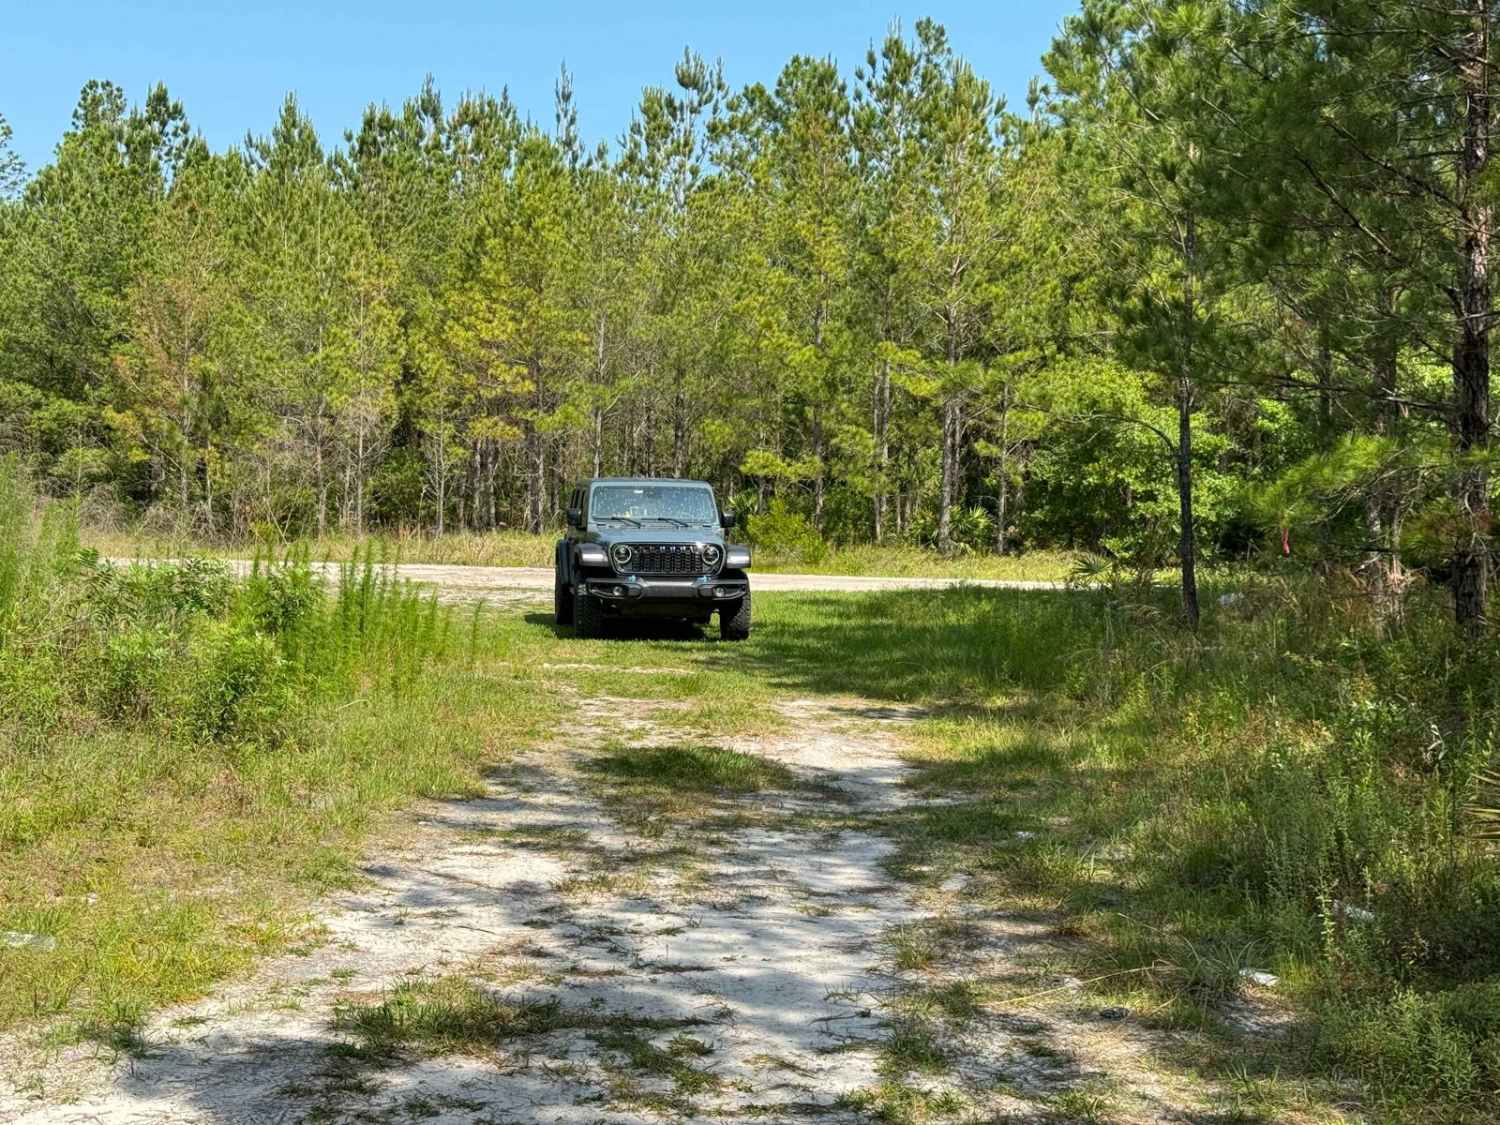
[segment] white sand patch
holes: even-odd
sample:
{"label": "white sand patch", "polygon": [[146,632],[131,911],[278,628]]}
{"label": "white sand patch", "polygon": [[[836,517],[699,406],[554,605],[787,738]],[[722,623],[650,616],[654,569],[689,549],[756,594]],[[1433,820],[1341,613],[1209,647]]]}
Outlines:
{"label": "white sand patch", "polygon": [[[653,874],[645,890],[574,897],[558,892],[569,880],[628,865],[658,844],[632,838],[589,797],[569,752],[524,757],[480,799],[425,804],[401,848],[368,864],[360,889],[330,899],[322,918],[329,940],[306,956],[280,957],[203,1001],[161,1013],[145,1028],[145,1051],[133,1059],[102,1057],[92,1049],[69,1048],[31,1071],[30,1082],[0,1084],[0,1121],[11,1123],[256,1123],[303,1120],[404,1120],[413,1106],[437,1121],[639,1121],[652,1114],[610,1096],[621,1063],[583,1032],[563,1031],[504,1046],[496,1058],[427,1058],[352,1071],[334,1052],[348,1038],[334,1027],[334,1008],[353,993],[372,999],[403,980],[452,973],[499,956],[525,979],[493,986],[506,999],[555,999],[566,1008],[636,1019],[681,1021],[711,1051],[693,1064],[718,1079],[717,1087],[694,1098],[698,1112],[723,1119],[753,1106],[822,1106],[875,1081],[874,1056],[889,979],[879,970],[881,933],[918,915],[882,867],[893,845],[872,833],[742,828],[696,866],[690,887],[668,872]],[[805,777],[840,788],[856,805],[891,808],[908,799],[887,721],[817,708],[804,700],[787,709],[799,729],[783,741],[744,747],[780,760]],[[637,700],[594,699],[581,712],[598,728],[639,737],[650,735],[650,711]],[[774,809],[796,803],[774,794],[745,798]]]}

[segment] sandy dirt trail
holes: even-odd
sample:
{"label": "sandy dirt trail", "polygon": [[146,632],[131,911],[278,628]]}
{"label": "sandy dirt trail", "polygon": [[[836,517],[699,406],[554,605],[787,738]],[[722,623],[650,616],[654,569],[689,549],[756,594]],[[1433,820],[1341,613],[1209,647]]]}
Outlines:
{"label": "sandy dirt trail", "polygon": [[[35,1125],[328,1121],[577,1122],[641,1121],[651,1105],[675,1097],[671,1079],[636,1075],[588,1030],[566,1029],[537,1036],[489,1058],[408,1059],[374,1066],[350,1064],[339,1052],[351,1037],[335,1025],[338,1005],[377,998],[401,981],[459,972],[496,980],[497,995],[666,1027],[646,1033],[665,1043],[686,1032],[707,1048],[699,1065],[713,1087],[693,1101],[693,1117],[775,1119],[832,1110],[841,1097],[876,1082],[874,1049],[885,1022],[881,1003],[892,982],[880,967],[880,935],[918,914],[882,867],[891,842],[868,831],[810,832],[795,821],[833,806],[874,814],[909,801],[896,751],[909,713],[820,700],[786,703],[799,732],[753,748],[779,760],[819,790],[765,792],[722,802],[750,814],[745,827],[717,836],[711,855],[684,875],[650,862],[673,841],[628,832],[588,793],[580,749],[525,753],[495,775],[484,798],[423,805],[399,848],[364,867],[365,885],[325,903],[326,940],[305,955],[280,957],[204,1001],[163,1012],[149,1023],[141,1050],[115,1060],[83,1047],[29,1060],[26,1082],[0,1086],[0,1121]],[[635,700],[583,699],[585,726],[654,738],[649,711]],[[609,873],[635,869],[647,874],[617,887]]]}
{"label": "sandy dirt trail", "polygon": [[[46,1051],[0,1040],[0,1124],[20,1125],[265,1125],[279,1122],[600,1123],[676,1120],[733,1121],[870,1120],[870,1094],[892,1078],[881,1052],[904,1027],[904,1001],[920,989],[1014,971],[1020,959],[1048,953],[1048,930],[963,901],[964,875],[925,887],[896,881],[886,863],[897,847],[889,825],[935,799],[910,787],[903,751],[920,711],[858,698],[781,698],[778,733],[714,741],[786,766],[794,781],[766,791],[706,795],[693,826],[641,822],[600,784],[595,755],[606,742],[633,749],[683,743],[664,713],[680,702],[589,696],[569,681],[602,665],[549,664],[574,710],[564,744],[521,751],[493,773],[481,798],[419,804],[364,867],[360,884],[319,904],[323,941],[273,960],[201,1001],[156,1014],[132,1052],[114,1055],[93,1044]],[[1128,1092],[1126,1120],[1183,1120],[1202,1094],[1159,1079],[1148,1061],[1162,1043],[1084,1011],[1062,1019],[1020,1011],[977,1011],[945,1041],[946,1064],[931,1075],[897,1075],[903,1083],[959,1107],[945,1121],[1060,1120],[1044,1108],[1057,1092],[1104,1080]],[[508,1004],[555,1005],[557,1028],[435,1057],[408,1049],[378,1060],[352,1050],[362,1041],[340,1012],[379,1004],[401,983],[460,977]],[[948,964],[903,974],[892,955],[892,934],[938,923],[963,936]],[[642,1066],[642,1049],[662,1059],[687,1042],[686,1071]]]}

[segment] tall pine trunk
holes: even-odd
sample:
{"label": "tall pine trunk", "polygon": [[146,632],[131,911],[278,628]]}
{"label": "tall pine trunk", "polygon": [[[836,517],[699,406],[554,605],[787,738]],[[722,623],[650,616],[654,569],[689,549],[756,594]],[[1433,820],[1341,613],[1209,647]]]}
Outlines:
{"label": "tall pine trunk", "polygon": [[[943,401],[942,412],[940,496],[939,501],[938,546],[940,553],[951,554],[954,546],[952,535],[952,508],[957,494],[958,454],[960,416],[957,396],[950,391]],[[951,308],[945,316],[947,328],[946,355],[949,375],[953,377],[958,358],[955,315]]]}
{"label": "tall pine trunk", "polygon": [[883,543],[887,502],[886,477],[889,457],[888,424],[890,405],[890,370],[889,361],[883,361],[875,383],[872,415],[872,430],[874,437],[876,466],[876,482],[873,500],[873,529],[874,539],[877,544]]}
{"label": "tall pine trunk", "polygon": [[1001,412],[998,451],[996,509],[996,536],[995,540],[996,554],[1002,556],[1007,552],[1007,529],[1010,471],[1009,432],[1009,415],[1011,403],[1011,385],[1007,380],[1001,388]]}
{"label": "tall pine trunk", "polygon": [[[538,430],[534,419],[527,418],[523,425],[523,439],[525,464],[525,501],[527,530],[534,535],[543,531],[546,500],[546,455],[544,437]],[[534,357],[527,363],[533,390],[533,406],[539,416],[543,406],[542,372],[540,360]]]}
{"label": "tall pine trunk", "polygon": [[960,427],[961,423],[960,406],[956,396],[944,400],[942,411],[941,468],[938,532],[938,548],[942,554],[951,554],[954,547],[952,532],[952,510],[956,497],[958,485]]}
{"label": "tall pine trunk", "polygon": [[[1399,486],[1381,481],[1366,499],[1366,524],[1369,541],[1365,566],[1371,575],[1377,623],[1382,630],[1402,617],[1402,599],[1406,583],[1400,549],[1401,526],[1403,514]],[[1375,403],[1374,432],[1381,437],[1395,437],[1399,422],[1399,410],[1395,403],[1397,388],[1397,342],[1392,337],[1378,342],[1372,365],[1372,378]]]}
{"label": "tall pine trunk", "polygon": [[[1463,131],[1459,170],[1460,213],[1459,322],[1453,362],[1455,401],[1455,439],[1460,458],[1465,462],[1482,455],[1490,440],[1490,387],[1489,334],[1492,300],[1488,261],[1493,211],[1487,200],[1489,188],[1483,182],[1488,162],[1492,111],[1489,83],[1490,26],[1488,0],[1465,0],[1468,25],[1460,66],[1463,101]],[[1456,621],[1471,631],[1483,625],[1486,612],[1489,562],[1489,479],[1485,469],[1466,462],[1459,467],[1454,494],[1463,524],[1452,565],[1452,583]]]}
{"label": "tall pine trunk", "polygon": [[814,406],[812,414],[811,438],[813,456],[817,466],[814,481],[814,503],[812,521],[814,526],[821,532],[823,528],[826,493],[826,486],[824,436],[821,412],[820,407]]}
{"label": "tall pine trunk", "polygon": [[1177,391],[1178,437],[1175,459],[1180,522],[1179,552],[1181,567],[1181,596],[1184,619],[1190,628],[1196,629],[1199,623],[1200,611],[1196,575],[1195,517],[1193,502],[1192,455],[1192,415],[1193,399],[1191,379],[1185,375],[1180,378]]}
{"label": "tall pine trunk", "polygon": [[679,370],[677,375],[673,401],[673,432],[672,475],[679,478],[685,476],[687,471],[688,437],[687,402],[683,390],[683,373]]}
{"label": "tall pine trunk", "polygon": [[1184,317],[1176,395],[1178,431],[1175,455],[1180,526],[1179,553],[1181,572],[1181,599],[1184,619],[1189,628],[1196,630],[1199,624],[1200,612],[1196,575],[1195,513],[1193,499],[1192,454],[1193,366],[1192,333],[1196,323],[1197,279],[1197,230],[1194,216],[1190,212],[1184,216],[1182,246],[1184,273]]}

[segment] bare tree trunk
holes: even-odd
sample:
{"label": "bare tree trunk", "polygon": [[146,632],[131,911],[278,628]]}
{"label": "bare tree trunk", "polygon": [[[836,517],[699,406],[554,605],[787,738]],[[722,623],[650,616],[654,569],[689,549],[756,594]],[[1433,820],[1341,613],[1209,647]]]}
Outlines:
{"label": "bare tree trunk", "polygon": [[524,451],[526,460],[525,481],[525,505],[527,530],[533,534],[540,534],[543,524],[543,515],[545,479],[545,452],[541,437],[529,420],[524,427]]}
{"label": "bare tree trunk", "polygon": [[321,425],[315,437],[315,454],[317,505],[317,532],[320,538],[326,533],[327,498],[327,490]]}
{"label": "bare tree trunk", "polygon": [[1189,213],[1184,220],[1182,249],[1185,273],[1184,288],[1185,315],[1188,319],[1182,337],[1176,395],[1178,419],[1178,437],[1175,457],[1180,526],[1179,554],[1181,569],[1181,596],[1184,619],[1189,628],[1196,630],[1201,619],[1196,576],[1195,515],[1193,501],[1192,455],[1193,363],[1190,326],[1196,315],[1196,263],[1197,235],[1194,217]]}
{"label": "bare tree trunk", "polygon": [[[1383,630],[1402,616],[1402,598],[1406,584],[1400,549],[1402,501],[1398,487],[1382,478],[1366,500],[1366,522],[1370,546],[1366,553],[1365,567],[1373,576],[1375,611],[1379,628]],[[1399,410],[1394,403],[1397,386],[1397,346],[1394,338],[1380,340],[1373,364],[1373,385],[1376,407],[1373,429],[1377,435],[1394,436],[1398,424]]]}
{"label": "bare tree trunk", "polygon": [[213,467],[212,447],[211,443],[205,448],[204,467],[204,524],[206,533],[211,539],[214,535],[216,528],[214,512]]}
{"label": "bare tree trunk", "polygon": [[[1466,0],[1469,28],[1459,69],[1464,101],[1464,121],[1459,180],[1461,210],[1459,303],[1461,312],[1453,363],[1456,443],[1460,457],[1466,461],[1488,447],[1490,440],[1490,369],[1488,339],[1493,304],[1488,265],[1492,212],[1483,178],[1488,164],[1492,108],[1489,87],[1489,0]],[[1456,621],[1470,630],[1481,628],[1486,617],[1489,562],[1488,530],[1490,521],[1488,473],[1479,465],[1461,464],[1454,492],[1465,525],[1453,559],[1452,582]]]}
{"label": "bare tree trunk", "polygon": [[[948,554],[953,550],[952,527],[952,509],[957,489],[958,453],[960,418],[957,397],[950,391],[942,406],[941,471],[939,507],[938,546],[941,553]],[[957,363],[958,355],[955,316],[950,308],[945,317],[947,329],[946,356],[950,376]]]}
{"label": "bare tree trunk", "polygon": [[996,554],[1004,557],[1008,548],[1007,523],[1008,517],[1009,483],[1008,474],[1003,467],[998,478],[997,492],[996,547]]}
{"label": "bare tree trunk", "polygon": [[1333,425],[1334,400],[1333,358],[1326,321],[1319,324],[1319,348],[1317,365],[1319,410],[1320,421],[1325,429],[1331,429]]}
{"label": "bare tree trunk", "polygon": [[687,440],[686,402],[682,387],[682,373],[678,371],[673,402],[673,447],[672,464],[674,477],[682,477],[686,474]]}
{"label": "bare tree trunk", "polygon": [[876,380],[873,409],[872,427],[874,436],[877,480],[873,506],[875,543],[879,544],[884,541],[884,530],[887,501],[886,478],[889,457],[888,426],[890,403],[890,378],[889,361],[884,361]]}
{"label": "bare tree trunk", "polygon": [[826,497],[826,477],[824,465],[824,436],[821,411],[816,405],[813,409],[812,426],[812,450],[816,465],[814,484],[814,502],[812,523],[821,533],[823,526],[825,501]]}
{"label": "bare tree trunk", "polygon": [[[527,530],[533,534],[540,534],[543,529],[546,479],[545,472],[545,445],[533,419],[529,418],[523,421],[523,439],[525,463],[525,518]],[[528,360],[528,371],[533,389],[533,406],[539,414],[543,404],[541,362],[535,356]]]}
{"label": "bare tree trunk", "polygon": [[1177,395],[1178,425],[1178,440],[1176,454],[1176,472],[1180,518],[1180,533],[1179,552],[1181,564],[1181,592],[1184,617],[1190,628],[1196,629],[1199,623],[1200,613],[1196,576],[1195,519],[1193,501],[1193,486],[1191,462],[1192,448],[1192,412],[1193,398],[1191,381],[1186,375],[1179,379]]}
{"label": "bare tree trunk", "polygon": [[363,536],[365,529],[364,504],[364,496],[366,485],[366,436],[364,426],[361,422],[357,438],[357,466],[354,501],[355,511],[355,529],[357,534]]}
{"label": "bare tree trunk", "polygon": [[950,397],[943,402],[942,412],[941,469],[937,547],[942,554],[951,554],[954,547],[952,532],[952,510],[957,494],[959,462],[958,449],[961,423],[960,406],[956,397]]}
{"label": "bare tree trunk", "polygon": [[[607,376],[607,316],[601,312],[597,318],[595,356],[595,375],[597,386],[602,395]],[[604,421],[604,405],[596,401],[592,414],[592,449],[593,477],[603,476]]]}
{"label": "bare tree trunk", "polygon": [[998,449],[996,513],[996,554],[1003,556],[1006,552],[1010,465],[1009,443],[1008,439],[1011,390],[1010,384],[1007,380],[1001,388],[1001,413]]}
{"label": "bare tree trunk", "polygon": [[[642,422],[638,430],[638,454],[637,467],[646,476],[655,475],[656,456],[655,443],[655,395],[648,402],[642,418]],[[631,469],[633,474],[638,469]]]}

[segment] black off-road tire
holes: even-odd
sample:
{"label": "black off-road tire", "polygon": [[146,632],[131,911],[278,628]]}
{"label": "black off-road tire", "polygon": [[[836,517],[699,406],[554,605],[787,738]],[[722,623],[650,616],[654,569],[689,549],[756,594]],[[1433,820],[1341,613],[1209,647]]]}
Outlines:
{"label": "black off-road tire", "polygon": [[564,583],[560,574],[555,574],[554,593],[554,602],[555,622],[558,627],[572,625],[574,621],[574,599],[572,593]]}
{"label": "black off-road tire", "polygon": [[747,590],[745,595],[734,608],[732,614],[727,607],[719,611],[720,631],[722,641],[741,641],[749,638],[751,631],[752,613],[750,592]]}
{"label": "black off-road tire", "polygon": [[604,611],[599,599],[588,593],[586,584],[580,582],[575,588],[573,603],[573,617],[575,628],[575,635],[579,638],[598,638],[604,635]]}

